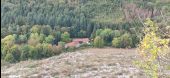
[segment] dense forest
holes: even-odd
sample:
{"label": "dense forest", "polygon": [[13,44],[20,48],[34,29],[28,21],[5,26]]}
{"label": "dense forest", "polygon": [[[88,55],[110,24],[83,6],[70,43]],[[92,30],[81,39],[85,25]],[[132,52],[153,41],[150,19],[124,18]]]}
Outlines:
{"label": "dense forest", "polygon": [[90,38],[96,47],[111,46],[119,48],[132,48],[136,47],[140,40],[143,36],[142,32],[143,28],[143,22],[146,18],[150,18],[159,25],[159,34],[164,38],[170,38],[170,23],[170,1],[168,0],[1,0],[1,54],[2,58],[0,59],[5,59],[6,61],[15,62],[22,60],[33,59],[39,59],[45,57],[49,57],[61,53],[63,49],[64,44],[70,42],[72,38]]}

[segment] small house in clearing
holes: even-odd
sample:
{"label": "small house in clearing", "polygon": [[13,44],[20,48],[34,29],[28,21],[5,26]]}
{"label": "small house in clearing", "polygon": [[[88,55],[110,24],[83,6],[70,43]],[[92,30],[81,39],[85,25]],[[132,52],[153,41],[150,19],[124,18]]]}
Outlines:
{"label": "small house in clearing", "polygon": [[72,40],[72,42],[66,44],[65,47],[66,48],[70,47],[74,47],[78,48],[79,47],[83,44],[90,44],[90,42],[89,38],[76,38]]}

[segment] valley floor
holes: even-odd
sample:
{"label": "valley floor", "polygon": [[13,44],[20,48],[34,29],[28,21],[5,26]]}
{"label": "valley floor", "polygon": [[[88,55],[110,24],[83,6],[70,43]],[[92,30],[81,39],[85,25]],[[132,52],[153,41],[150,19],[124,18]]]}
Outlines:
{"label": "valley floor", "polygon": [[[32,78],[54,78],[52,77],[59,78],[146,78],[145,74],[142,71],[135,67],[136,66],[132,63],[135,59],[136,60],[140,58],[136,58],[138,57],[136,49],[124,49],[106,48],[100,49],[94,48],[90,48],[88,49],[81,50],[74,52],[62,53],[62,54],[45,59],[41,60],[36,60],[32,61],[32,60],[20,62],[20,63],[4,65],[1,66],[1,77],[4,78],[12,77],[27,78],[27,77]],[[169,74],[170,77],[170,71],[165,71],[164,75],[165,74]],[[167,77],[162,77],[165,78]]]}

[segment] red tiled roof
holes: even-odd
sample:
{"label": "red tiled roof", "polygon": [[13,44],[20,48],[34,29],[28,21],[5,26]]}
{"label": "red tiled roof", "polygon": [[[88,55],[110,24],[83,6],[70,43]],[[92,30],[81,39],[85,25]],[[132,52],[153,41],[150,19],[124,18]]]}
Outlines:
{"label": "red tiled roof", "polygon": [[72,42],[66,44],[65,47],[75,47],[79,45],[80,43],[81,42],[86,43],[90,41],[88,38],[76,38],[72,40]]}
{"label": "red tiled roof", "polygon": [[85,42],[89,42],[90,41],[89,38],[76,38],[72,40],[74,41],[72,42],[81,42],[79,41]]}

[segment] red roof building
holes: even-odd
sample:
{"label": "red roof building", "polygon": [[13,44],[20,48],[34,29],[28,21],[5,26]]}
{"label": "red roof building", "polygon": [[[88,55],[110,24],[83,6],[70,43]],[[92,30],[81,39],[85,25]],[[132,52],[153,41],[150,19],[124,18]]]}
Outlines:
{"label": "red roof building", "polygon": [[89,44],[89,40],[90,42],[89,38],[76,38],[72,40],[72,42],[66,44],[65,47],[65,48],[72,47],[80,47],[81,44]]}
{"label": "red roof building", "polygon": [[73,42],[77,42],[82,43],[80,42],[84,43],[88,43],[90,41],[89,38],[77,38],[73,39]]}

